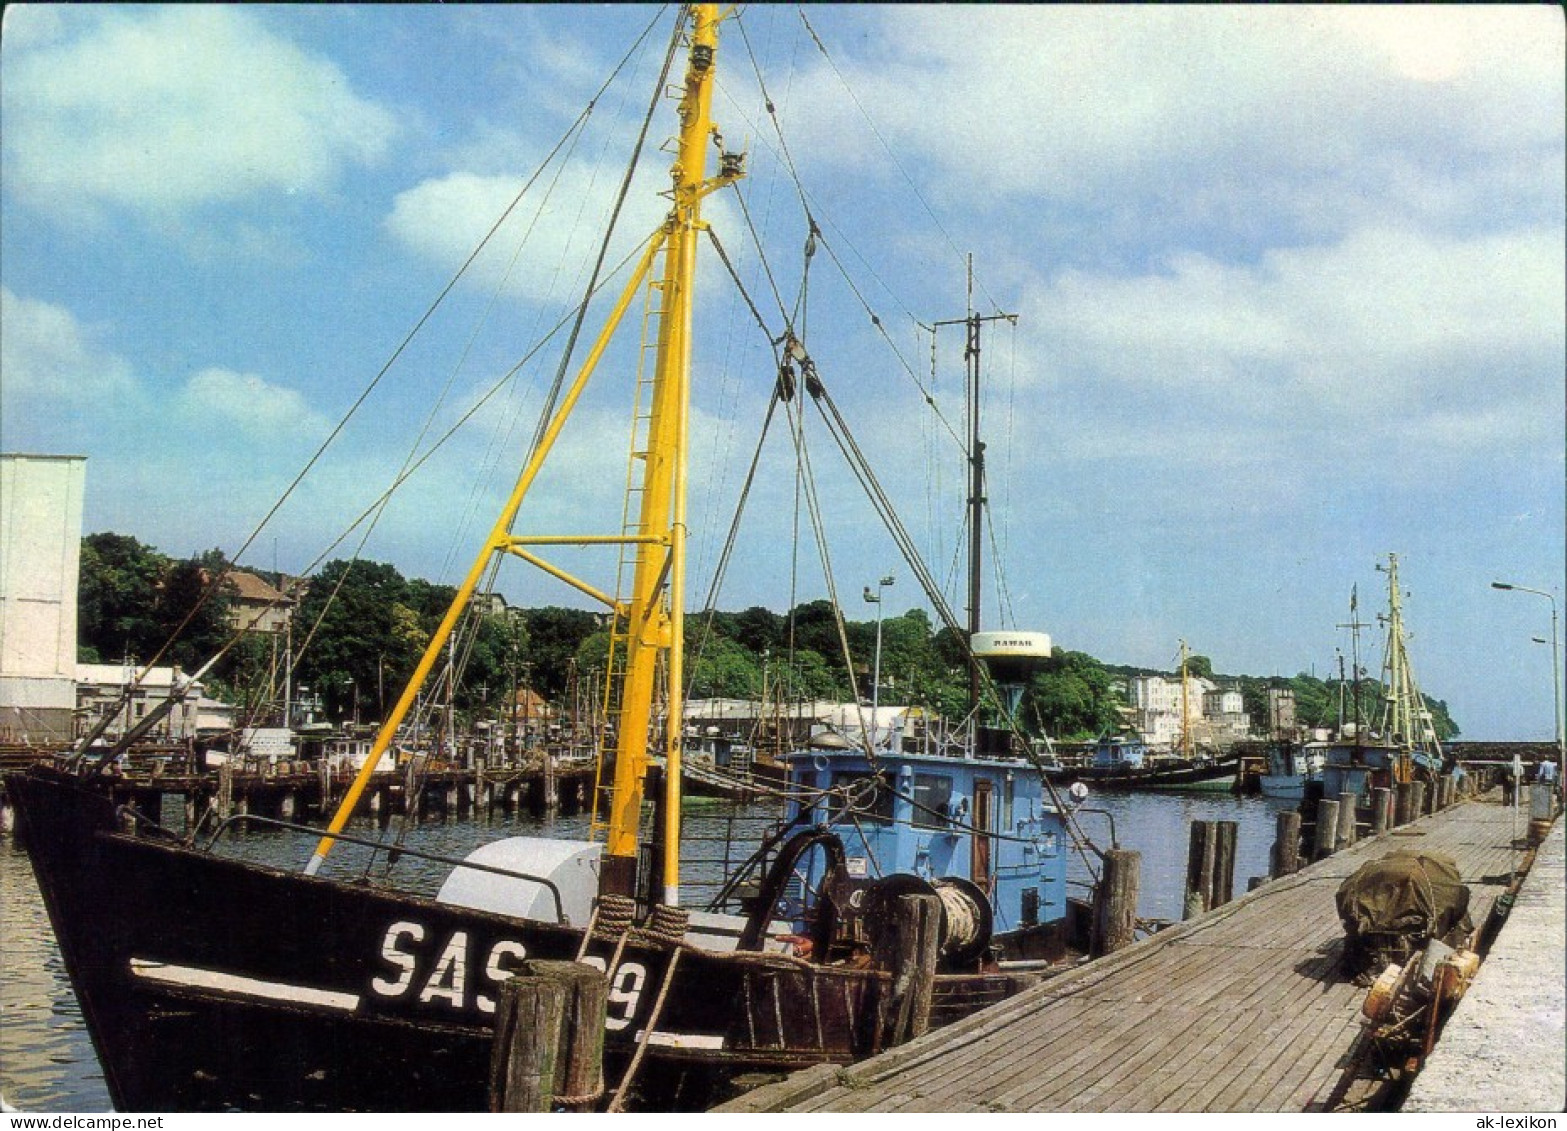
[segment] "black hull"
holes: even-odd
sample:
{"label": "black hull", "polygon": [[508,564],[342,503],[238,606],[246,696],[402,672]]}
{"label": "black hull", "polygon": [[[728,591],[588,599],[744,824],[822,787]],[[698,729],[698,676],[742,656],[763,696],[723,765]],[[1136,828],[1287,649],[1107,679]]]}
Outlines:
{"label": "black hull", "polygon": [[[105,795],[57,772],[41,768],[6,779],[45,902],[116,1108],[121,1111],[485,1111],[494,1004],[498,986],[525,959],[572,959],[582,943],[583,930],[447,905],[427,898],[245,863],[118,831],[113,805]],[[613,1087],[645,1031],[654,1032],[636,1078],[635,1105],[652,1110],[697,1110],[726,1097],[729,1080],[741,1073],[784,1072],[822,1062],[846,1062],[879,1050],[877,1001],[891,983],[887,974],[772,955],[715,953],[683,946],[662,1010],[652,1017],[676,947],[635,936],[623,946],[613,972],[605,1044],[606,1078]],[[1015,978],[977,974],[940,977],[934,1024],[954,1020],[1019,989]],[[586,953],[606,964],[615,954],[615,940],[595,938]]]}
{"label": "black hull", "polygon": [[1075,768],[1047,769],[1044,776],[1054,785],[1065,786],[1078,781],[1108,789],[1193,789],[1208,790],[1223,789],[1235,781],[1239,768],[1238,757],[1207,762],[1190,763],[1168,766],[1129,768],[1088,766]]}

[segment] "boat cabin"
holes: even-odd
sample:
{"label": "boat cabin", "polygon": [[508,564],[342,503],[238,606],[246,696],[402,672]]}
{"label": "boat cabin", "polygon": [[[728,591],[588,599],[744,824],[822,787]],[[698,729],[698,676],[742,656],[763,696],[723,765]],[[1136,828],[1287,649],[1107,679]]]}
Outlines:
{"label": "boat cabin", "polygon": [[[895,875],[912,876],[941,888],[944,882],[969,886],[988,904],[998,942],[1008,933],[1027,932],[1067,917],[1066,856],[1070,844],[1062,812],[1047,798],[1043,778],[1031,764],[1020,759],[954,757],[908,735],[896,724],[873,756],[833,732],[791,758],[789,826],[825,826],[843,842],[846,870],[857,881],[879,881]],[[809,868],[793,897],[801,900],[817,880]]]}
{"label": "boat cabin", "polygon": [[1144,766],[1147,755],[1147,745],[1142,740],[1120,736],[1106,736],[1099,740],[1093,753],[1093,767],[1114,769],[1121,768],[1136,769]]}

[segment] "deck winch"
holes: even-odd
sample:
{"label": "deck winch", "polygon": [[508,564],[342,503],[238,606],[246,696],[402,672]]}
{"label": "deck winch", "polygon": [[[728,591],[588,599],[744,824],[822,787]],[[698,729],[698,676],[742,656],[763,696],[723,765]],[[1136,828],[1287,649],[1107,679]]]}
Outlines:
{"label": "deck winch", "polygon": [[862,884],[864,895],[859,898],[865,930],[873,939],[891,920],[898,897],[909,895],[934,895],[940,900],[942,912],[938,948],[941,964],[949,968],[967,966],[983,955],[992,941],[994,920],[989,901],[977,884],[960,877],[944,877],[931,882],[909,874],[897,874]]}

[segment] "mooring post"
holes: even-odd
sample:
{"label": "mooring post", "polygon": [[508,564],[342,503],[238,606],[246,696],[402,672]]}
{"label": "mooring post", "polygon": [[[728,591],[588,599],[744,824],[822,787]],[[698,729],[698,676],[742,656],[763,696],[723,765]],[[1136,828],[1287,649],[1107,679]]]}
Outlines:
{"label": "mooring post", "polygon": [[1339,797],[1338,822],[1334,843],[1335,851],[1353,845],[1356,841],[1356,821],[1357,795],[1351,792],[1342,792]]}
{"label": "mooring post", "polygon": [[555,1074],[567,993],[563,984],[550,978],[523,975],[513,977],[501,984],[497,1006],[489,1072],[488,1103],[490,1112],[549,1112],[553,1099]]}
{"label": "mooring post", "polygon": [[559,783],[556,771],[554,753],[546,746],[543,755],[544,781],[544,803],[548,812],[555,812],[560,808]]}
{"label": "mooring post", "polygon": [[1096,957],[1111,953],[1132,943],[1134,939],[1140,872],[1140,853],[1130,850],[1112,849],[1105,852],[1101,877],[1095,894],[1094,913],[1090,937],[1090,953]]}
{"label": "mooring post", "polygon": [[1426,808],[1427,800],[1425,783],[1417,781],[1409,782],[1410,788],[1410,819],[1415,820],[1426,814]]}
{"label": "mooring post", "polygon": [[872,967],[891,972],[891,984],[877,1003],[877,1029],[883,1049],[899,1045],[928,1030],[939,944],[940,922],[943,913],[939,896],[932,894],[912,894],[898,897],[884,926],[874,939],[871,957]]}
{"label": "mooring post", "polygon": [[1315,843],[1312,859],[1319,860],[1333,854],[1336,844],[1338,824],[1339,801],[1324,798],[1318,802]]}
{"label": "mooring post", "polygon": [[1394,826],[1404,826],[1412,819],[1411,812],[1412,791],[1410,782],[1399,782],[1394,785],[1395,804],[1394,809]]}
{"label": "mooring post", "polygon": [[608,981],[604,973],[586,964],[568,961],[529,960],[525,965],[527,975],[548,980],[560,986],[563,994],[563,1016],[554,1074],[553,1101],[556,1106],[579,1111],[589,1111],[603,1093],[603,1047],[607,1007]]}
{"label": "mooring post", "polygon": [[1372,790],[1372,822],[1371,835],[1379,836],[1387,832],[1390,822],[1392,802],[1392,791],[1385,787],[1377,787]]}
{"label": "mooring post", "polygon": [[1217,852],[1217,836],[1214,822],[1198,820],[1191,823],[1190,831],[1187,876],[1182,919],[1191,919],[1209,910]]}
{"label": "mooring post", "polygon": [[1270,876],[1275,879],[1294,874],[1300,867],[1301,814],[1294,810],[1286,810],[1276,814],[1276,838],[1270,854]]}
{"label": "mooring post", "polygon": [[1236,821],[1221,820],[1213,823],[1215,827],[1215,859],[1213,875],[1207,906],[1210,910],[1230,902],[1233,897],[1233,886],[1238,826]]}

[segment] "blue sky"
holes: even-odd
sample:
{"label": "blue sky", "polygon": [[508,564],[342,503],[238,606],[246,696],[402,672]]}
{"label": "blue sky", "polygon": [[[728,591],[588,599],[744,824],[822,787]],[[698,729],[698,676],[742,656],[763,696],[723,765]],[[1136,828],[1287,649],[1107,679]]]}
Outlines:
{"label": "blue sky", "polygon": [[[707,215],[776,334],[784,323],[761,268],[763,255],[796,326],[939,576],[949,578],[961,535],[961,341],[917,326],[966,312],[965,256],[974,256],[976,308],[1019,315],[986,328],[984,414],[1003,593],[987,588],[987,625],[1034,628],[1110,662],[1169,667],[1182,637],[1224,672],[1328,674],[1356,585],[1364,615],[1384,605],[1380,556],[1399,554],[1416,673],[1473,738],[1549,738],[1552,728],[1547,602],[1489,588],[1496,577],[1563,595],[1564,30],[1556,7],[812,7],[761,6],[724,25],[715,118],[728,147],[750,154],[743,194],[713,197]],[[0,448],[88,456],[86,529],[127,532],[173,555],[240,547],[659,11],[617,6],[34,6],[7,6],[0,48]],[[459,577],[513,474],[560,351],[555,343],[503,380],[577,296],[670,35],[665,16],[424,331],[373,389],[320,466],[245,551],[246,563],[302,571],[384,488],[410,453],[496,390],[380,518],[362,552],[430,580]],[[704,548],[722,536],[773,380],[772,353],[710,254],[697,314],[692,536]],[[605,530],[624,475],[623,389],[635,343],[614,349],[526,523],[543,531]],[[782,607],[824,591],[810,538],[794,553],[795,477],[775,437],[718,604]],[[894,573],[889,609],[923,603],[816,427],[808,439],[841,594]],[[611,263],[658,221],[665,157],[651,151],[637,176]],[[513,603],[572,603],[569,593],[519,568],[498,585]],[[806,273],[802,192],[824,235]],[[695,552],[692,604],[700,604],[715,557]],[[757,88],[759,72],[780,122],[797,189]],[[673,132],[666,100],[650,137]]]}

